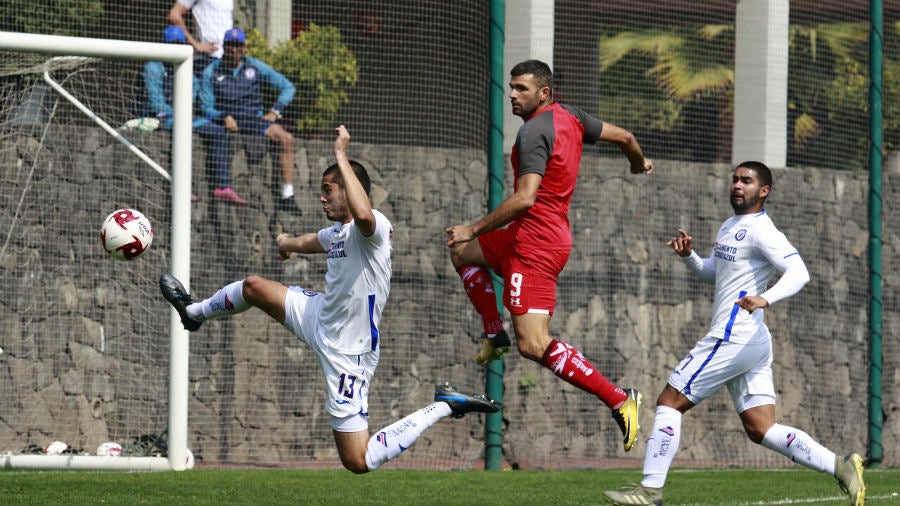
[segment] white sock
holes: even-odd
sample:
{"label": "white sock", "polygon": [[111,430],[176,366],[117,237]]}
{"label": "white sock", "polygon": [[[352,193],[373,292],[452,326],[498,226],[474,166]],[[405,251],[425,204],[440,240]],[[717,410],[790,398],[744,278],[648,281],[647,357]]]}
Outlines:
{"label": "white sock", "polygon": [[191,304],[186,308],[189,317],[197,321],[204,321],[209,319],[232,315],[245,311],[253,307],[244,300],[242,292],[243,280],[231,283],[222,288],[210,297],[202,301]]}
{"label": "white sock", "polygon": [[679,446],[681,429],[682,413],[675,409],[664,406],[657,406],[653,427],[646,444],[646,451],[644,460],[642,486],[650,488],[662,488],[665,484],[667,474]]}
{"label": "white sock", "polygon": [[761,443],[765,447],[782,454],[791,459],[792,461],[812,469],[834,475],[835,461],[836,457],[834,453],[821,445],[806,433],[798,429],[776,423],[766,433]]}
{"label": "white sock", "polygon": [[368,443],[366,455],[366,462],[369,471],[374,471],[388,461],[396,457],[413,444],[422,434],[426,430],[440,420],[450,415],[452,412],[448,404],[443,402],[435,402],[380,430],[371,437]]}
{"label": "white sock", "polygon": [[294,188],[292,184],[283,184],[282,191],[282,199],[286,199],[290,198],[294,196]]}

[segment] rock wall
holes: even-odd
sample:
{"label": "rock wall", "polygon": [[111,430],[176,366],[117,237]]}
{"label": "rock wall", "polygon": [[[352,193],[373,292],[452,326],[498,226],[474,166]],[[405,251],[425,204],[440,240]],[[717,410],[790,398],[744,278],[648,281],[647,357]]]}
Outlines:
{"label": "rock wall", "polygon": [[[10,451],[60,438],[87,450],[103,441],[160,429],[166,422],[168,308],[158,295],[155,280],[168,264],[168,185],[96,128],[74,131],[49,130],[43,137],[27,133],[4,137],[0,146],[0,227],[7,239],[0,254],[0,333],[5,354],[0,355],[0,402],[13,408],[0,416],[0,448]],[[657,170],[649,177],[628,175],[623,158],[586,155],[570,217],[576,245],[560,280],[552,333],[580,349],[610,380],[644,391],[643,428],[651,428],[654,401],[670,372],[708,327],[711,288],[693,279],[664,242],[679,228],[690,230],[700,251],[709,247],[720,222],[731,214],[727,199],[730,166],[657,162]],[[867,176],[861,173],[804,168],[774,170],[775,189],[766,208],[805,258],[813,279],[801,294],[772,308],[766,315],[773,334],[779,420],[803,429],[837,451],[865,451],[868,380]],[[446,256],[444,227],[480,217],[485,212],[486,164],[482,151],[351,144],[351,155],[368,166],[374,185],[372,200],[394,223],[393,289],[383,325],[384,347],[370,402],[372,430],[430,402],[434,383],[446,380],[481,391],[485,372],[473,360],[481,327]],[[336,462],[318,368],[308,349],[258,310],[208,323],[191,337],[191,447],[201,462],[331,466]],[[203,149],[195,149],[196,202],[192,212],[192,290],[201,296],[250,273],[322,290],[323,263],[310,258],[275,261],[273,235],[317,230],[325,225],[316,200],[321,171],[333,160],[330,141],[298,141],[297,200],[307,212],[300,218],[274,212],[271,196],[279,175],[270,155],[248,163],[244,149],[234,150],[233,187],[252,204],[242,209],[214,201],[205,182]],[[505,455],[509,464],[525,468],[639,465],[644,442],[625,458],[619,434],[606,408],[536,365],[512,354],[505,359]],[[900,338],[900,231],[896,220],[899,174],[884,176],[883,270],[885,461],[898,463],[900,444]],[[747,442],[725,392],[688,414],[679,457],[701,465],[782,465],[784,460]],[[435,426],[394,465],[443,468],[475,466],[483,451],[483,419],[473,416]],[[96,229],[107,212],[124,205],[139,206],[155,222],[155,244],[142,260],[121,266],[96,251]],[[135,134],[154,159],[167,160],[168,141],[162,132]]]}

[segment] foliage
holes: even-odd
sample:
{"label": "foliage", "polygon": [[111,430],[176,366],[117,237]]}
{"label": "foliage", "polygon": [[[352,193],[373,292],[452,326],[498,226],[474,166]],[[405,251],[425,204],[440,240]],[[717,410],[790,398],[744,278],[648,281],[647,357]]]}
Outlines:
{"label": "foliage", "polygon": [[356,57],[342,41],[339,30],[335,26],[310,24],[307,30],[301,31],[295,39],[282,42],[271,49],[259,31],[251,30],[247,35],[248,54],[267,63],[291,80],[297,89],[295,99],[285,112],[287,118],[294,121],[299,133],[313,133],[330,127],[335,115],[341,106],[348,101],[348,91],[357,83],[358,71]]}
{"label": "foliage", "polygon": [[7,31],[70,36],[90,36],[102,19],[103,9],[101,0],[29,0],[27,7],[17,2],[0,2],[0,30]]}
{"label": "foliage", "polygon": [[[676,27],[666,30],[654,29],[608,33],[600,40],[600,66],[605,82],[621,82],[618,88],[605,89],[600,116],[627,125],[639,125],[646,130],[645,136],[658,141],[665,149],[655,155],[702,161],[720,158],[730,150],[730,123],[732,110],[734,29],[726,25],[707,25],[698,27]],[[789,136],[788,159],[789,164],[855,169],[866,167],[868,152],[868,25],[861,23],[833,23],[807,26],[791,25],[789,32],[788,111]],[[900,22],[885,26],[883,110],[885,152],[895,152],[900,146],[900,67]],[[696,138],[714,140],[718,146],[703,156],[696,144]],[[651,77],[654,89],[646,90],[647,77]]]}

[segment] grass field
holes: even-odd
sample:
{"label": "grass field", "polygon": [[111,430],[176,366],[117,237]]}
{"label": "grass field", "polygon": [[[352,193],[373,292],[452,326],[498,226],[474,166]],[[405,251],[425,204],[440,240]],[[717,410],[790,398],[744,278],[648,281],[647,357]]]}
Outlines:
{"label": "grass field", "polygon": [[[282,504],[315,505],[488,505],[492,506],[559,505],[603,505],[602,490],[620,488],[627,480],[639,481],[640,471],[428,471],[384,470],[360,476],[341,470],[195,470],[177,473],[62,472],[0,471],[0,496],[4,505],[78,505],[82,504],[149,505],[259,505]],[[849,503],[832,477],[799,468],[778,470],[675,470],[670,474],[665,499],[666,506],[687,505],[765,506],[770,505],[841,505]],[[900,468],[867,470],[867,506],[900,505]]]}

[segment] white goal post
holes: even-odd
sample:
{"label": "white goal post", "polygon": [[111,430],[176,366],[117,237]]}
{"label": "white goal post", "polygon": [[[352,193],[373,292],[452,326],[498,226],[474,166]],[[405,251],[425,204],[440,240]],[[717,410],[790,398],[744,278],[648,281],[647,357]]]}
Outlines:
{"label": "white goal post", "polygon": [[[155,60],[173,64],[175,68],[173,91],[174,122],[172,132],[172,186],[171,273],[189,288],[190,272],[191,185],[192,175],[192,48],[188,45],[181,45],[4,32],[0,32],[0,50],[38,53],[56,56],[77,56],[129,60]],[[116,458],[80,455],[49,456],[45,455],[0,455],[0,462],[5,468],[20,469],[140,470],[147,471],[183,470],[188,468],[187,428],[189,385],[188,367],[189,359],[188,333],[183,328],[173,308],[170,320],[170,361],[168,431],[168,457],[120,457]]]}

